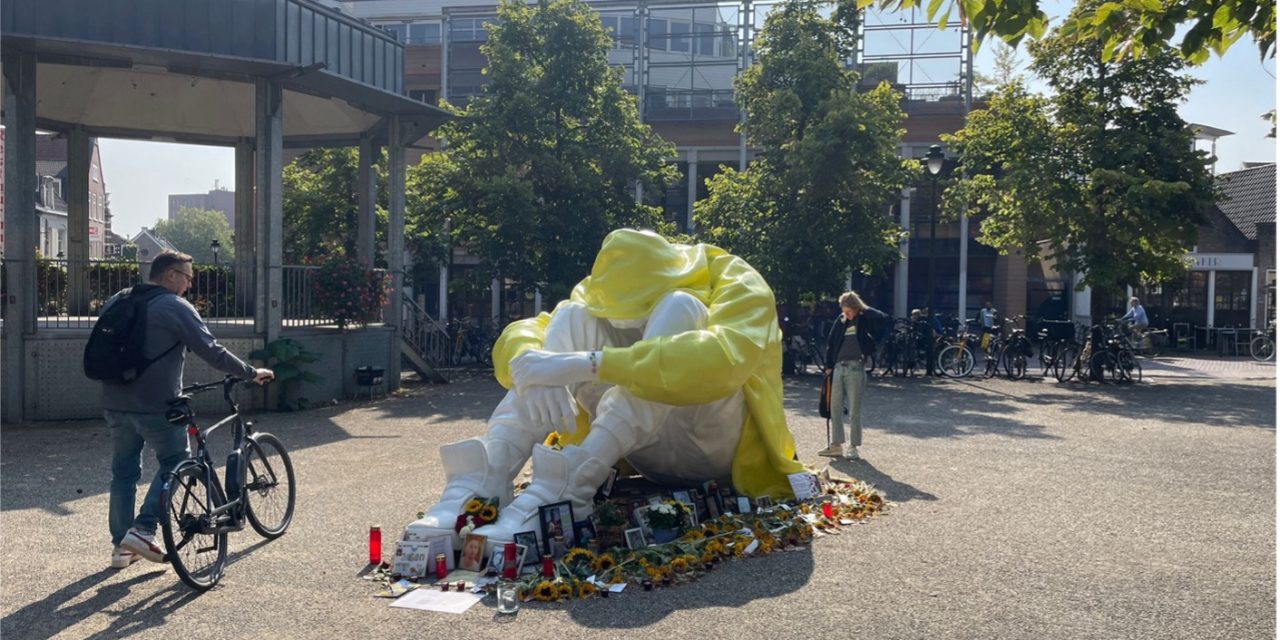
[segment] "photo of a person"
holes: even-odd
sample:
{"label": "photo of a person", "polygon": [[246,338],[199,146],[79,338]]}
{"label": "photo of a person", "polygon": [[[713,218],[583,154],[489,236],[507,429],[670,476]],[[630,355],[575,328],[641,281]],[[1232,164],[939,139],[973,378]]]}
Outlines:
{"label": "photo of a person", "polygon": [[544,551],[549,554],[555,555],[552,545],[553,541],[560,537],[563,547],[567,550],[575,545],[573,523],[573,514],[571,504],[566,501],[539,507],[539,522],[541,527],[544,544]]}
{"label": "photo of a person", "polygon": [[628,549],[634,550],[642,548],[645,546],[645,540],[642,529],[637,527],[638,528],[627,529],[624,534]]}
{"label": "photo of a person", "polygon": [[595,543],[597,536],[594,523],[589,520],[577,522],[574,526],[576,547],[588,548]]}
{"label": "photo of a person", "polygon": [[504,567],[505,553],[505,549],[500,546],[496,546],[491,554],[486,571],[489,573],[501,573]]}
{"label": "photo of a person", "polygon": [[486,536],[474,534],[469,534],[463,543],[460,561],[459,562],[459,568],[465,571],[480,572],[484,559],[483,553],[486,540]]}
{"label": "photo of a person", "polygon": [[[523,566],[524,564],[537,562],[540,556],[535,551],[539,548],[535,531],[527,531],[515,534],[514,540],[518,547],[518,549],[522,548],[526,551],[521,552],[519,565]],[[535,550],[534,554],[526,555],[528,549]]]}

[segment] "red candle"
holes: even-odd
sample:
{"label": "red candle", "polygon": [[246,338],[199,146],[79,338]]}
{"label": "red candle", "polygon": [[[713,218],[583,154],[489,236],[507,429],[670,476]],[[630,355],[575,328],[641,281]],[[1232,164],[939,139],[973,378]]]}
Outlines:
{"label": "red candle", "polygon": [[375,525],[370,527],[368,544],[369,564],[379,565],[382,561],[381,536],[380,525]]}
{"label": "red candle", "polygon": [[554,578],[554,566],[553,557],[550,555],[544,555],[542,561],[542,576],[548,578]]}
{"label": "red candle", "polygon": [[444,580],[448,574],[446,554],[440,553],[436,555],[435,571],[437,580]]}
{"label": "red candle", "polygon": [[833,508],[830,502],[824,502],[822,506],[822,510],[824,517],[829,518],[833,518]]}
{"label": "red candle", "polygon": [[503,578],[509,580],[513,580],[517,578],[518,567],[516,565],[516,561],[517,551],[515,543],[507,543],[504,547],[504,551]]}

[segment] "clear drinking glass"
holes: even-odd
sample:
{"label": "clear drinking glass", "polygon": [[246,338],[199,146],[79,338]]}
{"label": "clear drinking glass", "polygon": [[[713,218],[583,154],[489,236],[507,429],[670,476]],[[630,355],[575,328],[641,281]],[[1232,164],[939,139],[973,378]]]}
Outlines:
{"label": "clear drinking glass", "polygon": [[497,588],[497,609],[499,613],[508,614],[515,613],[519,607],[518,590],[516,584],[506,583],[500,583]]}

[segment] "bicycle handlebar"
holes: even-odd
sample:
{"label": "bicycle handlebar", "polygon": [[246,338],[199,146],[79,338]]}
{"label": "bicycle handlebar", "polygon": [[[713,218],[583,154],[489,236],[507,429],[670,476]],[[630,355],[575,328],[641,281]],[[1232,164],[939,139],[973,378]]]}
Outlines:
{"label": "bicycle handlebar", "polygon": [[198,383],[182,387],[182,394],[195,394],[204,392],[214,388],[223,387],[228,391],[238,383],[242,383],[247,386],[256,384],[251,380],[245,379],[230,375],[226,375],[223,380],[214,382],[204,383]]}

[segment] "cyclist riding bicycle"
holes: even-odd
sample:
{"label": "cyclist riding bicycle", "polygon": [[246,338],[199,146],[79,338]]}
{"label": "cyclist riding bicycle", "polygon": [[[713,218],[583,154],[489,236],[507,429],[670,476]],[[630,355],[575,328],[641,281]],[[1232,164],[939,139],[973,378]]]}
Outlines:
{"label": "cyclist riding bicycle", "polygon": [[1122,323],[1128,323],[1124,325],[1131,339],[1136,342],[1149,325],[1148,317],[1137,296],[1129,298],[1129,308],[1125,315],[1118,320]]}

